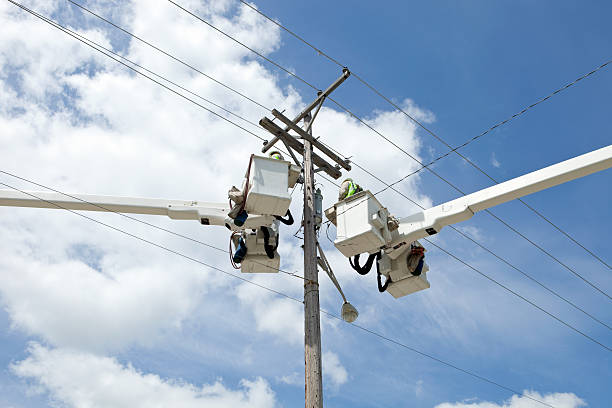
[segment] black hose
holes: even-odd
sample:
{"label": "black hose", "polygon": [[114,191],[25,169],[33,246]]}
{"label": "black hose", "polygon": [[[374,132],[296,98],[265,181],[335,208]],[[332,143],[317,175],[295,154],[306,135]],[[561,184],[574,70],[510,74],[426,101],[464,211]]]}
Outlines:
{"label": "black hose", "polygon": [[270,233],[267,227],[261,226],[263,227],[260,227],[264,236],[264,247],[266,254],[267,255],[269,259],[274,259],[275,254],[274,253],[278,244],[278,237],[277,239],[277,243],[276,247],[269,244],[270,234]]}
{"label": "black hose", "polygon": [[277,220],[286,225],[293,225],[294,221],[293,217],[289,209],[288,208],[286,215],[287,219],[285,219],[279,216],[274,216]]}
{"label": "black hose", "polygon": [[376,265],[377,273],[377,284],[379,292],[384,293],[387,289],[387,288],[391,281],[390,277],[387,277],[383,286],[381,279],[381,275],[378,260],[379,260],[381,256],[380,252],[379,251],[376,255],[377,261]]}
{"label": "black hose", "polygon": [[378,252],[369,256],[365,264],[362,266],[359,265],[359,259],[361,254],[356,254],[352,260],[349,256],[349,262],[352,268],[356,271],[361,275],[365,275],[368,274],[372,267],[374,259],[379,256],[380,252]]}
{"label": "black hose", "polygon": [[381,275],[379,272],[377,275],[377,279],[378,289],[381,293],[385,292],[391,280],[390,278],[387,278],[384,284],[384,286],[381,282]]}

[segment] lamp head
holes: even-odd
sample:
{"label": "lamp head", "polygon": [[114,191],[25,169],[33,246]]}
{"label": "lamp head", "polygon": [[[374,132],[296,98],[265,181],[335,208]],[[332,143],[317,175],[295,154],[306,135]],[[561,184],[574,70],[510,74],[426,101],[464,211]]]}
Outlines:
{"label": "lamp head", "polygon": [[343,320],[349,323],[351,323],[355,321],[359,315],[358,312],[354,306],[347,302],[345,302],[342,306],[341,312],[341,316]]}

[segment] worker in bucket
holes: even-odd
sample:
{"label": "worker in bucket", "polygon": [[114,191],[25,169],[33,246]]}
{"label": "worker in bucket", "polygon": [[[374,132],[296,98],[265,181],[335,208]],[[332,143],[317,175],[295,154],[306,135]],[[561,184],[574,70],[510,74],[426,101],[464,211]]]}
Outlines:
{"label": "worker in bucket", "polygon": [[346,178],[340,186],[338,200],[340,201],[345,199],[359,192],[364,190],[350,178]]}

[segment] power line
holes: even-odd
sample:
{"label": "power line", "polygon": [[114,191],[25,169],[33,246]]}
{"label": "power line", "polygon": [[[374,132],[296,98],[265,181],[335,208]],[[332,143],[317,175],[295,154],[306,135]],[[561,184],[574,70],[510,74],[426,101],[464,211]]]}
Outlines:
{"label": "power line", "polygon": [[[427,167],[417,158],[401,147],[347,108],[332,98],[327,98],[362,124],[367,127],[423,167],[457,191],[463,195],[467,195],[461,189],[429,167]],[[298,75],[292,72],[228,34],[197,15],[171,0],[167,1],[215,30],[240,45],[287,73],[314,89],[317,90],[318,88]],[[493,214],[489,209],[484,211],[497,220],[545,254],[597,291],[611,300],[610,296],[596,285],[585,278],[576,271],[531,240],[497,216]]]}
{"label": "power line", "polygon": [[[496,258],[546,290],[550,293],[584,314],[596,322],[611,330],[612,328],[607,324],[572,302],[554,290],[545,285],[529,274],[520,269],[473,238],[453,225],[449,225],[449,228],[453,230],[458,234],[464,237],[495,257]],[[403,197],[424,210],[426,208],[400,191],[393,188],[391,188]],[[382,183],[386,184],[384,181],[366,169],[354,163],[358,167]],[[357,204],[346,209],[337,215],[341,214],[360,204]],[[506,289],[503,285],[499,285],[505,289]]]}
{"label": "power line", "polygon": [[[200,74],[235,93],[254,104],[266,110],[271,111],[271,109],[266,107],[265,105],[236,90],[235,89],[200,70],[192,65],[162,49],[148,41],[105,18],[84,6],[71,0],[65,0],[99,19],[107,23],[128,35],[167,56],[194,71]],[[63,26],[56,22],[50,21],[51,23],[64,31],[67,31],[104,50],[150,73],[207,102],[260,129],[260,125],[234,113],[193,92],[158,74],[111,50]],[[339,185],[324,175],[319,175],[328,182],[339,188]],[[268,140],[251,133],[252,135],[265,142]],[[288,153],[279,148],[279,150],[287,155]],[[43,16],[39,15],[40,18],[47,19]]]}
{"label": "power line", "polygon": [[[422,356],[433,360],[481,380],[516,394],[520,394],[518,392],[498,383],[492,381],[486,378],[465,370],[457,366],[448,363],[435,357],[417,350],[405,344],[362,326],[360,324],[344,322],[365,332],[373,335],[379,338],[396,345],[414,352]],[[532,400],[535,402],[551,407],[551,405],[539,400],[532,398],[525,394],[521,395]],[[336,319],[342,320],[341,317],[321,309],[321,312]]]}
{"label": "power line", "polygon": [[[303,303],[302,301],[289,295],[224,270],[170,248],[101,221],[42,198],[28,192],[23,191],[13,186],[0,182],[0,185],[4,186],[39,200],[50,204],[103,226],[168,252],[217,271],[255,286],[299,303]],[[356,327],[387,341],[400,346],[420,355],[469,375],[480,380],[516,394],[522,394],[516,390],[484,377],[428,354],[378,333],[373,330],[364,327],[353,323],[348,323]],[[321,309],[321,312],[331,317],[344,321],[339,316]],[[526,397],[541,404],[554,408],[554,406],[528,396],[524,395]],[[7,0],[12,3],[12,0]]]}
{"label": "power line", "polygon": [[[89,43],[97,44],[92,41],[87,39],[86,38],[75,33],[75,34],[70,33],[69,30],[57,23],[45,17],[22,6],[20,7],[42,20],[72,36],[85,44],[106,55],[125,66],[137,73],[138,73],[153,81],[167,89],[177,94],[187,100],[205,109],[210,112],[213,112],[198,103],[153,79],[143,74],[139,71],[128,65],[114,58],[110,55],[105,53],[101,50],[97,48]],[[227,121],[239,127],[244,130],[246,130],[233,122],[223,118]],[[250,134],[261,139],[262,138],[247,130]],[[371,173],[368,173],[375,177],[377,177]],[[215,115],[220,116],[216,112]],[[461,234],[461,231],[456,230]],[[10,0],[12,3],[15,3]],[[80,37],[84,39],[78,38]],[[451,226],[451,228],[455,228]]]}
{"label": "power line", "polygon": [[[89,42],[98,46],[98,44],[47,18],[29,9],[10,0],[7,0],[29,13],[72,36],[76,39],[95,49],[134,71],[146,77],[161,86],[190,101],[191,102],[238,127],[252,135],[264,141],[264,139],[233,122],[225,118],[159,82],[137,70],[105,53],[99,49],[88,43]],[[102,206],[87,202],[79,198],[53,189],[5,171],[0,170],[0,172],[8,175],[39,186],[87,203],[107,211],[115,213],[127,218],[140,222],[149,226],[209,247],[227,253],[227,249],[222,249],[187,236],[163,228],[124,214],[110,210]],[[278,269],[278,271],[288,275],[304,279],[304,278],[294,273]],[[143,67],[142,68],[154,75],[174,84],[173,82]],[[107,51],[110,53],[126,60],[135,65],[140,67],[140,65],[134,63],[126,58],[119,55],[111,51]],[[233,113],[207,100],[210,103],[233,114]],[[249,121],[239,116],[238,117],[248,122]],[[104,47],[100,46],[102,49],[106,50]],[[193,94],[193,92],[187,91]],[[199,95],[195,95],[201,98]]]}
{"label": "power line", "polygon": [[[46,200],[31,193],[19,189],[6,183],[0,182],[0,185],[4,186],[36,199],[42,201],[69,212],[121,233],[163,250],[174,254],[189,260],[218,271],[232,277],[267,290],[282,296],[301,303],[301,301],[283,293],[259,284],[235,274],[223,270],[219,268],[167,247],[131,233],[78,212],[74,210],[69,209],[51,201]],[[14,4],[13,0],[7,0]]]}
{"label": "power line", "polygon": [[[584,74],[510,116],[502,121],[498,122],[479,134],[469,139],[457,147],[453,147],[422,123],[399,106],[368,82],[356,73],[351,71],[352,75],[360,82],[428,133],[451,150],[439,156],[426,164],[421,164],[421,167],[416,170],[390,184],[395,185],[446,157],[452,153],[456,154],[496,184],[500,182],[491,176],[467,157],[457,151],[501,126],[522,115],[536,106],[546,101],[552,97],[594,74],[612,63],[612,60],[608,60],[591,71]],[[320,55],[342,68],[346,66],[283,25],[248,3],[243,0],[239,1],[254,11],[290,34],[314,50]],[[523,199],[518,199],[522,204],[584,250],[595,259],[610,269],[612,269],[612,267],[600,257],[586,247],[540,212],[527,203]]]}
{"label": "power line", "polygon": [[117,25],[111,21],[99,15],[82,5],[72,0],[65,0],[72,4],[103,21],[109,24],[132,37],[167,56],[185,66],[204,76],[223,87],[250,101],[256,105],[270,112],[270,109],[258,102],[250,98],[243,93],[218,80],[206,73],[176,57],[153,44],[130,32]]}
{"label": "power line", "polygon": [[[57,27],[58,29],[57,25],[53,24],[47,19],[35,13],[23,6],[11,0],[9,0],[10,2],[14,4],[37,17],[42,19],[47,22]],[[223,272],[230,275],[247,282],[252,283],[257,286],[263,287],[260,285],[245,279],[229,273],[225,272]],[[272,291],[283,296],[288,297],[288,296],[275,291],[264,287],[264,288]],[[509,390],[515,393],[519,393],[509,388],[502,386],[501,387],[507,390]],[[180,94],[178,95],[181,96],[186,99],[191,101],[196,104],[198,104],[188,98],[187,98]],[[162,84],[159,84],[162,86],[178,94],[177,92],[170,89]],[[485,379],[487,381],[493,384],[500,386],[499,384],[490,381]],[[381,335],[377,335],[380,337],[389,340],[389,339]],[[535,401],[542,403],[542,402],[529,397],[527,397]],[[83,216],[86,218],[90,218],[80,214],[75,212],[77,215]],[[93,219],[91,220],[100,223],[104,225],[106,225],[96,220]],[[474,376],[477,378],[483,379],[485,377]],[[154,245],[156,245],[155,244],[148,241],[144,240],[144,242],[148,242]],[[370,332],[372,332],[367,329],[366,329],[359,327],[362,329]],[[5,184],[2,184],[10,188],[12,188],[12,187]],[[199,106],[201,107],[207,110],[209,110],[208,109],[200,105]],[[401,344],[400,343],[390,340],[391,341],[397,344]],[[293,298],[293,300],[300,302],[302,302],[298,300]],[[125,64],[121,63],[127,66],[128,68],[133,69]],[[197,260],[190,258],[191,259],[197,262],[199,262]],[[458,367],[456,367],[451,365],[451,367],[456,368]],[[154,80],[150,78],[148,78],[156,82],[158,82]],[[465,371],[461,369],[458,370],[466,372]],[[217,269],[218,268],[212,267],[213,269]],[[325,311],[323,311],[327,314],[330,314]],[[544,403],[542,404],[546,405],[551,406],[549,405]],[[235,124],[236,126],[240,127],[240,126]],[[116,229],[113,227],[109,227],[114,229]],[[403,345],[403,347],[408,347],[404,345]],[[229,122],[234,124],[234,123],[230,121]],[[170,250],[168,250],[172,252],[174,251]],[[209,266],[209,265],[204,264],[204,265]],[[86,44],[90,46],[92,45]],[[68,211],[74,212],[70,210]],[[128,233],[128,235],[132,235],[130,234]],[[135,237],[139,239],[141,238]],[[436,361],[440,361],[442,360],[438,360]],[[246,129],[241,128],[244,130]],[[164,249],[166,248],[161,248]]]}
{"label": "power line", "polygon": [[[300,81],[305,84],[316,90],[318,90],[315,86],[311,84],[296,74],[280,65],[257,51],[251,48],[242,42],[231,36],[202,18],[180,5],[171,0],[167,0],[172,4],[186,13],[197,19],[210,27],[226,37],[239,44],[243,47],[254,53],[274,66]],[[328,99],[332,99],[328,97]]]}
{"label": "power line", "polygon": [[478,269],[449,252],[427,238],[423,238],[427,242],[453,258],[454,259],[489,280],[502,287],[513,294],[554,319],[588,339],[604,348],[605,349],[612,352],[612,349],[581,331],[575,328],[539,306],[516,292],[494,279],[485,274]]}
{"label": "power line", "polygon": [[[557,292],[542,283],[530,275],[523,271],[470,236],[464,232],[452,225],[448,226],[457,233],[475,244],[496,258],[546,290],[555,296],[593,320],[610,330],[612,330],[610,326],[572,302]],[[394,188],[392,184],[388,184],[383,180],[370,171],[356,163],[351,163],[378,181],[388,186],[372,195],[375,196],[390,188],[398,194],[423,210],[427,209],[416,201],[400,191]],[[370,199],[348,207],[346,209],[338,213],[337,215],[343,214],[352,208],[368,201]],[[329,225],[330,221],[324,222]],[[328,146],[330,149],[334,150],[333,148]]]}
{"label": "power line", "polygon": [[[449,225],[449,228],[472,242],[504,263],[523,275],[563,301],[601,325],[612,331],[612,327],[607,324],[586,311],[563,296],[520,269],[479,242],[454,226]],[[470,265],[453,255],[447,250],[440,248],[443,252],[467,265],[492,282],[547,314],[553,315],[539,306],[485,274],[477,270]],[[424,207],[398,190],[395,190],[401,195],[424,210]],[[575,331],[581,334],[583,333],[555,316],[555,319],[561,321],[564,325],[569,326]],[[356,165],[381,182],[385,183],[384,181],[365,169]],[[357,204],[337,214],[339,215],[361,204]],[[587,338],[591,339],[590,336],[586,335]],[[601,345],[597,340],[595,342]],[[609,350],[607,346],[604,347]],[[326,223],[330,223],[328,220]]]}
{"label": "power line", "polygon": [[[140,219],[108,208],[102,205],[96,204],[82,199],[77,196],[63,192],[53,188],[3,170],[0,170],[0,173],[54,192],[81,202],[87,204],[91,205],[109,213],[113,213],[128,219],[135,221],[153,228],[201,245],[227,254],[228,250],[216,246],[177,232],[148,222]],[[303,280],[305,278],[300,275],[277,268],[271,268],[287,275],[302,279]],[[268,267],[270,267],[262,263],[254,261],[256,263]],[[34,196],[34,193],[23,193],[32,196]],[[11,187],[10,188],[17,190],[15,188]]]}

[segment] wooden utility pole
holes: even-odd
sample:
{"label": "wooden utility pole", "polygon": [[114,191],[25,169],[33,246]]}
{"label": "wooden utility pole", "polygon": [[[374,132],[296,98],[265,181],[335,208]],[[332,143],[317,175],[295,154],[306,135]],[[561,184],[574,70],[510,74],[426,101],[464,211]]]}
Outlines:
{"label": "wooden utility pole", "polygon": [[[304,178],[304,207],[303,211],[304,223],[304,307],[305,329],[305,408],[319,408],[323,407],[322,398],[322,370],[321,347],[320,320],[319,292],[317,258],[316,227],[314,201],[314,170],[312,162],[312,146],[310,141],[305,139],[304,144],[303,162]],[[310,135],[313,127],[309,126],[312,117],[309,113],[304,119],[304,125]]]}
{"label": "wooden utility pole", "polygon": [[[276,142],[281,141],[288,150],[296,165],[301,166],[303,171],[304,191],[303,225],[304,233],[304,283],[305,373],[305,408],[323,408],[322,387],[322,367],[320,317],[317,247],[317,223],[315,206],[314,173],[322,171],[336,180],[342,176],[341,169],[352,170],[349,161],[340,157],[312,135],[312,123],[317,116],[326,98],[351,75],[349,70],[344,68],[341,76],[324,91],[319,91],[317,98],[304,109],[292,120],[274,108],[271,113],[284,124],[284,129],[266,117],[260,120],[259,124],[274,136],[272,140],[265,143],[262,152],[268,152]],[[313,151],[313,147],[337,164],[331,164],[323,157]],[[303,156],[302,164],[297,160],[295,153]],[[303,120],[304,124],[301,129],[297,124]],[[296,132],[297,136],[293,136],[290,131]]]}

